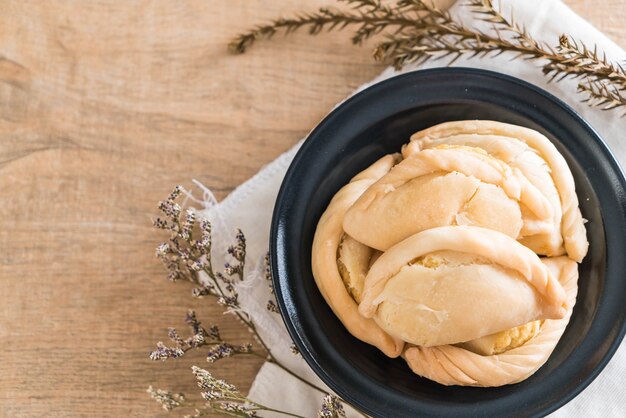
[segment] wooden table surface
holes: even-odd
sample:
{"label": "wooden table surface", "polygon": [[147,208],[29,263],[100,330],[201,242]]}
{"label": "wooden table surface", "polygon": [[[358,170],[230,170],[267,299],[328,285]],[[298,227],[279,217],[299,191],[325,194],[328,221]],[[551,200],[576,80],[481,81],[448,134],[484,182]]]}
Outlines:
{"label": "wooden table surface", "polygon": [[[150,226],[158,202],[176,185],[198,179],[222,197],[304,136],[337,101],[385,68],[371,60],[368,50],[350,46],[348,33],[320,35],[316,40],[303,34],[260,45],[245,56],[230,56],[224,47],[229,38],[253,24],[289,12],[328,4],[331,0],[146,1],[45,2],[26,0],[1,2],[0,27],[0,253],[0,417],[161,416],[165,414],[144,392],[150,384],[196,395],[195,383],[189,369],[192,364],[206,365],[203,352],[177,361],[152,362],[147,358],[156,341],[166,338],[167,326],[185,328],[183,320],[187,307],[196,308],[201,318],[219,320],[228,339],[246,338],[246,331],[207,302],[191,300],[189,284],[167,282],[153,249],[162,236]],[[567,0],[569,5],[626,48],[626,0]],[[240,358],[219,363],[217,373],[246,391],[260,364],[256,360]]]}

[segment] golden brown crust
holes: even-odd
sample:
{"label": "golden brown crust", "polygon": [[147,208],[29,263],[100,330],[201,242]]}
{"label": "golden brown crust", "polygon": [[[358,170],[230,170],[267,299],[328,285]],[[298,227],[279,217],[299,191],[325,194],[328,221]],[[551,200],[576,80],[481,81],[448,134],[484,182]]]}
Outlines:
{"label": "golden brown crust", "polygon": [[501,233],[484,228],[465,226],[450,226],[429,229],[416,234],[397,244],[382,254],[370,269],[366,278],[362,301],[358,309],[364,317],[373,317],[377,307],[376,299],[382,292],[389,279],[396,274],[413,259],[433,252],[447,250],[467,253],[485,258],[503,267],[516,271],[536,289],[546,302],[544,313],[558,317],[565,313],[565,293],[562,287],[541,262],[536,254],[513,239]]}
{"label": "golden brown crust", "polygon": [[379,328],[373,320],[365,318],[358,314],[358,306],[346,288],[337,266],[337,251],[344,232],[342,228],[342,222],[345,212],[364,190],[384,174],[395,164],[397,156],[387,155],[360,174],[334,196],[319,222],[314,239],[312,250],[312,269],[317,286],[328,304],[349,332],[357,338],[377,347],[390,357],[397,357],[403,349],[404,342],[393,338]]}
{"label": "golden brown crust", "polygon": [[[429,229],[416,234],[385,251],[371,267],[366,277],[359,311],[364,317],[374,318],[378,325],[388,333],[411,344],[429,347],[446,344],[455,344],[479,338],[536,320],[562,318],[566,311],[564,290],[536,254],[513,239],[499,232],[478,227],[460,226],[449,226]],[[446,255],[433,257],[444,251]]]}
{"label": "golden brown crust", "polygon": [[[568,309],[564,318],[557,320],[547,320],[542,323],[539,333],[523,345],[500,354],[484,356],[457,346],[449,345],[428,348],[424,347],[408,346],[403,356],[413,371],[417,374],[445,385],[487,386],[499,386],[516,383],[526,379],[542,366],[551,354],[562,335],[569,321],[576,300],[578,272],[576,262],[566,257],[541,259],[546,265],[559,279],[567,293]],[[433,367],[433,362],[437,362],[437,367]]]}
{"label": "golden brown crust", "polygon": [[521,346],[537,335],[543,321],[536,320],[507,330],[492,334],[473,340],[458,344],[456,345],[460,347],[481,355],[490,355],[499,354]]}
{"label": "golden brown crust", "polygon": [[411,142],[402,150],[405,157],[414,153],[421,148],[420,143],[429,142],[448,137],[467,134],[472,135],[492,135],[515,139],[523,142],[537,152],[546,162],[550,169],[552,178],[559,194],[562,210],[561,232],[564,242],[564,246],[568,256],[578,262],[582,261],[588,250],[588,244],[582,216],[580,212],[578,198],[575,192],[575,186],[572,174],[564,158],[548,138],[535,130],[505,123],[485,120],[466,120],[439,124],[414,134],[411,138]]}
{"label": "golden brown crust", "polygon": [[383,251],[412,234],[433,227],[460,224],[475,225],[497,230],[517,238],[522,226],[521,204],[531,213],[535,226],[542,225],[548,230],[552,228],[553,208],[547,198],[517,169],[511,169],[508,165],[477,148],[461,146],[443,147],[425,150],[407,157],[367,190],[347,212],[344,221],[344,229],[353,237],[369,246]]}

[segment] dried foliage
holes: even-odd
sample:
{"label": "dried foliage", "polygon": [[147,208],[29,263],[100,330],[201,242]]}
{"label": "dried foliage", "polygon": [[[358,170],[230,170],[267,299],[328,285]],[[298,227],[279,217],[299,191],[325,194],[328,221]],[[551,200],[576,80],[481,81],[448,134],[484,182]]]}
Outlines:
{"label": "dried foliage", "polygon": [[583,43],[562,34],[555,48],[536,40],[511,17],[507,18],[496,8],[491,0],[468,0],[464,6],[470,8],[476,18],[489,23],[491,27],[489,32],[467,26],[426,0],[399,0],[391,5],[383,3],[379,0],[336,0],[353,6],[350,10],[324,8],[312,13],[300,13],[291,18],[281,18],[257,27],[236,37],[228,46],[233,53],[243,53],[258,40],[270,38],[281,30],[288,34],[306,28],[309,34],[315,35],[325,30],[340,30],[349,26],[355,28],[352,38],[352,44],[360,45],[369,38],[381,34],[382,38],[372,50],[375,60],[391,62],[397,70],[410,63],[423,63],[432,59],[448,59],[448,66],[462,56],[473,57],[493,57],[505,53],[512,54],[513,59],[520,58],[540,61],[544,73],[552,79],[560,80],[569,76],[583,79],[578,86],[579,91],[587,94],[586,103],[607,110],[626,106],[626,74],[620,64],[609,62],[603,54],[598,54],[597,48],[590,49]]}
{"label": "dried foliage", "polygon": [[[320,415],[326,417],[343,417],[342,400],[302,378],[280,362],[272,353],[259,333],[252,319],[241,306],[237,286],[245,277],[244,271],[246,263],[246,238],[241,230],[236,231],[234,243],[227,251],[231,261],[227,262],[222,271],[216,271],[213,266],[211,224],[205,219],[197,220],[195,211],[191,208],[185,209],[177,202],[186,191],[178,185],[165,201],[158,203],[162,216],[154,220],[154,226],[169,233],[169,240],[158,245],[156,254],[168,271],[167,277],[171,281],[183,280],[193,283],[192,297],[201,298],[207,297],[224,308],[224,312],[238,317],[254,336],[255,342],[239,344],[223,340],[217,324],[204,329],[195,312],[189,309],[185,320],[191,331],[189,337],[183,338],[174,327],[168,329],[169,346],[160,341],[149,355],[150,359],[163,361],[179,358],[191,351],[206,348],[206,363],[212,364],[226,358],[241,355],[257,356],[275,365],[320,393],[324,398]],[[216,413],[227,416],[246,417],[257,417],[263,410],[294,417],[301,417],[288,411],[281,411],[258,403],[241,394],[233,385],[215,378],[209,371],[194,366],[192,370],[201,389],[202,400],[198,403],[185,399],[184,395],[150,387],[147,393],[168,411],[183,406],[195,406],[195,412],[188,417],[198,417]],[[268,255],[266,255],[263,274],[273,295]],[[272,312],[279,312],[275,300],[269,300],[266,308]],[[294,354],[299,354],[295,347],[290,348]]]}
{"label": "dried foliage", "polygon": [[147,391],[152,398],[158,403],[167,411],[170,411],[176,408],[181,406],[184,402],[185,398],[183,394],[175,394],[171,392],[154,388],[150,386]]}
{"label": "dried foliage", "polygon": [[335,396],[331,395],[326,395],[323,400],[322,406],[318,413],[318,418],[344,418],[346,417],[343,406],[339,398]]}

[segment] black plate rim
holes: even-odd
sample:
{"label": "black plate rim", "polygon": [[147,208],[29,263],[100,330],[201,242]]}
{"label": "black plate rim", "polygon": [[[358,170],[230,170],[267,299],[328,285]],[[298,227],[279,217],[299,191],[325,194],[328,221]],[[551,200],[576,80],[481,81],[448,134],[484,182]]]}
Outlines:
{"label": "black plate rim", "polygon": [[[526,81],[497,72],[469,67],[442,67],[430,69],[413,71],[388,78],[373,85],[355,94],[340,104],[327,115],[322,120],[311,132],[294,157],[284,177],[279,190],[272,216],[270,231],[270,263],[275,294],[281,315],[289,334],[307,363],[322,380],[327,385],[352,405],[376,416],[378,411],[373,410],[343,390],[319,363],[303,343],[297,326],[293,323],[292,312],[289,305],[285,300],[280,281],[279,273],[279,232],[282,226],[283,212],[283,198],[297,167],[313,145],[318,134],[333,117],[358,101],[405,79],[435,74],[448,75],[460,75],[489,77],[515,84],[539,94],[555,104],[577,121],[580,126],[586,130],[600,148],[614,175],[618,178],[623,200],[622,204],[626,206],[626,175],[613,153],[603,139],[589,123],[572,108],[554,95]],[[550,403],[529,416],[544,416],[556,410],[570,401],[583,391],[600,373],[606,366],[617,350],[626,333],[626,321],[622,321],[621,328],[604,356],[583,381],[579,382],[576,388],[563,397]]]}

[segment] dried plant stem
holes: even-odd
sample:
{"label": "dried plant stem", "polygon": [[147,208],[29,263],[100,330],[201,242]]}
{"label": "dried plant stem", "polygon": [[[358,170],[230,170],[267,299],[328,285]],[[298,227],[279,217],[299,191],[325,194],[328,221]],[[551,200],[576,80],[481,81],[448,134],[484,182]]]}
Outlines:
{"label": "dried plant stem", "polygon": [[243,395],[239,391],[235,386],[224,381],[216,378],[208,371],[195,366],[192,369],[199,386],[204,391],[200,393],[207,402],[201,409],[197,409],[195,417],[203,416],[208,409],[215,412],[228,416],[245,417],[249,418],[258,417],[257,411],[265,411],[274,412],[282,415],[299,418],[304,418],[303,416],[286,411],[275,409],[254,401]]}
{"label": "dried plant stem", "polygon": [[301,13],[291,18],[279,18],[267,24],[259,25],[250,31],[238,36],[229,43],[229,50],[234,53],[243,53],[258,40],[271,38],[282,29],[287,35],[303,28],[308,28],[308,33],[312,35],[318,34],[324,30],[330,31],[334,29],[342,30],[348,26],[354,25],[359,26],[351,40],[355,45],[360,45],[367,39],[379,33],[384,29],[392,27],[397,31],[414,25],[416,16],[407,15],[404,11],[404,7],[391,7],[384,5],[379,1],[365,0],[339,0],[337,1],[355,5],[356,12],[347,12],[332,8],[321,8],[315,13]]}
{"label": "dried plant stem", "polygon": [[[304,384],[326,396],[332,396],[329,392],[303,378],[284,365],[274,356],[258,331],[254,323],[238,310],[233,311],[243,324],[251,331],[255,338],[263,348],[268,355],[265,356],[255,351],[250,352],[250,354],[255,355],[275,365]],[[225,294],[212,268],[211,263],[209,260],[208,267],[204,270],[220,294]],[[259,404],[259,410],[266,410],[294,417],[298,417],[300,416],[283,411],[272,409],[268,407]],[[368,416],[358,411],[357,411],[361,416],[366,417]],[[240,274],[243,276],[243,269]]]}
{"label": "dried plant stem", "polygon": [[[286,411],[275,409],[259,403],[255,402],[254,407],[250,407],[246,410],[251,411],[267,411],[276,413],[287,416],[298,418],[308,418],[303,416],[292,413]],[[224,415],[231,416],[235,416],[239,417],[240,415],[235,413],[229,414],[228,412],[218,408],[215,408],[214,410]],[[237,399],[231,398],[224,398],[224,400],[229,400],[234,401]]]}
{"label": "dried plant stem", "polygon": [[584,100],[594,106],[601,106],[603,110],[608,110],[620,107],[626,106],[626,96],[622,95],[617,89],[612,89],[605,83],[604,83],[587,79],[585,82],[579,83],[578,87],[579,91],[587,94],[587,99]]}
{"label": "dried plant stem", "polygon": [[[267,354],[267,356],[264,356],[256,352],[253,352],[258,356],[263,358],[267,361],[274,364],[281,369],[310,387],[326,395],[328,392],[314,384],[299,376],[293,372],[279,361],[272,353],[270,349],[261,336],[254,323],[250,320],[238,310],[234,310],[235,314],[240,320],[252,333]],[[220,294],[224,293],[220,285],[211,268],[208,268],[204,270],[218,290]]]}
{"label": "dried plant stem", "polygon": [[522,57],[532,60],[543,61],[542,70],[549,77],[560,80],[567,77],[586,78],[578,85],[578,90],[588,95],[586,102],[590,105],[610,109],[626,106],[626,72],[619,64],[609,62],[605,56],[600,57],[596,48],[591,49],[565,35],[560,36],[558,45],[552,47],[535,39],[512,18],[506,18],[493,4],[492,0],[468,0],[465,4],[481,20],[491,24],[492,30],[488,32],[465,26],[450,15],[426,0],[397,0],[394,6],[383,5],[379,0],[343,0],[355,7],[356,12],[343,11],[324,8],[315,13],[301,14],[291,19],[278,19],[268,24],[260,26],[235,38],[229,45],[232,52],[243,53],[257,40],[271,37],[280,30],[290,33],[307,26],[312,36],[326,29],[342,29],[348,26],[358,26],[351,41],[356,45],[386,29],[391,29],[374,48],[373,55],[376,60],[390,61],[397,70],[409,63],[423,63],[430,59],[450,58],[449,65],[462,56],[475,57],[495,56],[505,53],[514,53],[513,59]]}
{"label": "dried plant stem", "polygon": [[[159,208],[165,217],[153,220],[155,227],[169,232],[169,240],[158,245],[156,253],[168,270],[168,279],[173,281],[184,279],[196,285],[192,292],[195,297],[212,296],[220,306],[225,306],[225,313],[234,314],[247,327],[264,352],[254,350],[252,344],[232,344],[223,340],[216,324],[205,329],[192,310],[188,311],[185,321],[191,328],[193,334],[184,340],[174,327],[169,329],[168,337],[175,344],[170,347],[159,341],[155,350],[150,353],[150,359],[163,361],[181,357],[193,348],[210,347],[206,359],[209,364],[221,359],[238,355],[253,355],[275,365],[296,379],[325,396],[320,415],[324,417],[343,417],[343,401],[322,388],[298,375],[275,357],[251,318],[240,304],[237,282],[243,282],[246,257],[246,240],[242,231],[238,230],[233,244],[227,251],[232,260],[225,264],[223,272],[216,272],[213,265],[211,224],[206,218],[197,223],[195,210],[191,208],[184,209],[177,201],[182,193],[188,193],[178,185],[165,201],[159,202]],[[225,415],[243,417],[258,417],[257,411],[269,411],[293,417],[301,417],[292,413],[271,408],[253,401],[240,393],[235,386],[215,378],[209,371],[193,366],[192,370],[198,381],[198,385],[205,391],[200,394],[207,402],[190,417],[200,417],[211,411]],[[148,392],[164,409],[170,410],[181,406],[185,401],[184,395],[149,387]],[[266,281],[270,279],[270,266],[266,263],[265,274]],[[270,294],[274,290],[270,285]]]}

